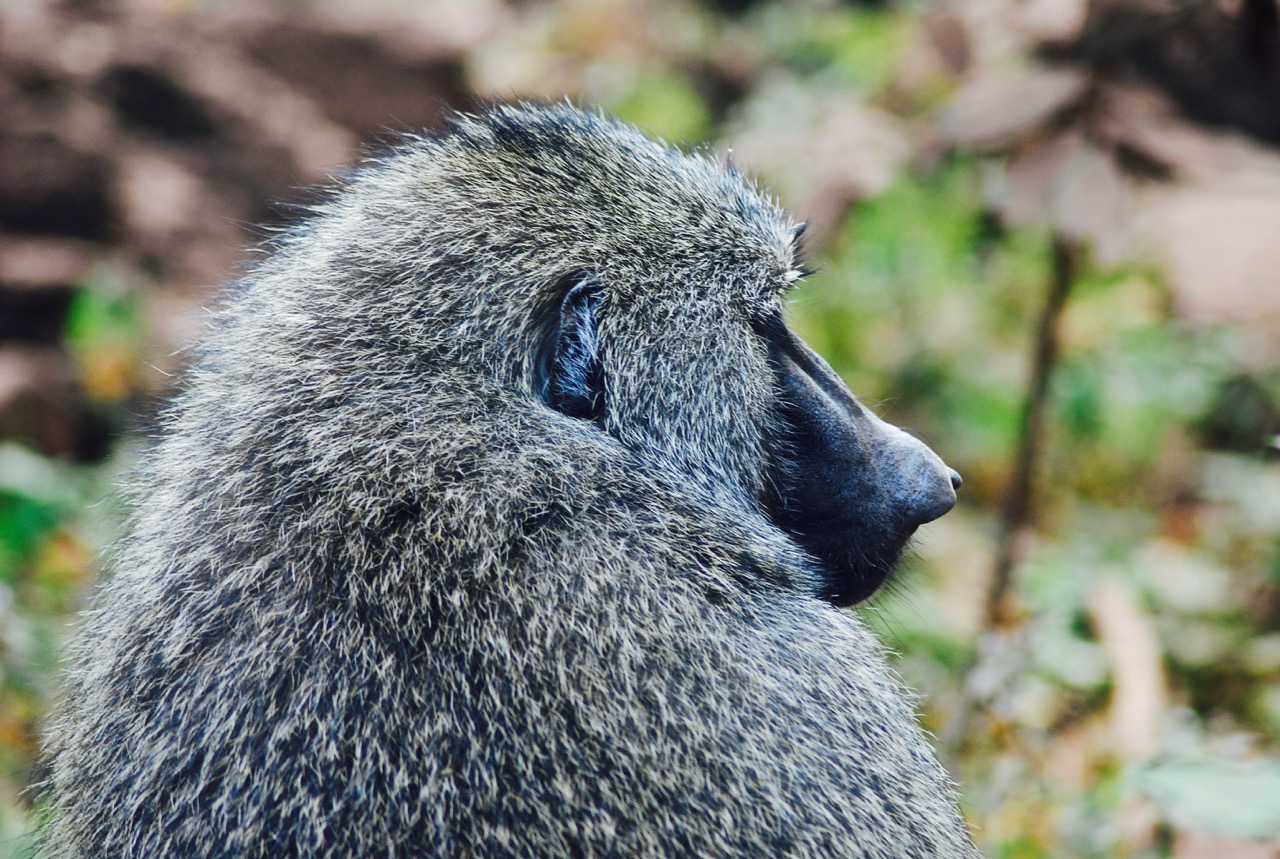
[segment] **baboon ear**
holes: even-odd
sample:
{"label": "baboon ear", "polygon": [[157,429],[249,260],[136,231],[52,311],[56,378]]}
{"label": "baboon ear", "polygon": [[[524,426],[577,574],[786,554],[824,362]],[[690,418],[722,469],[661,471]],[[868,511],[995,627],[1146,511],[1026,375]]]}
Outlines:
{"label": "baboon ear", "polygon": [[543,351],[540,382],[544,399],[553,408],[573,418],[596,421],[602,417],[605,404],[604,380],[596,318],[597,310],[602,300],[602,283],[598,277],[587,275],[574,277],[560,304],[556,325]]}

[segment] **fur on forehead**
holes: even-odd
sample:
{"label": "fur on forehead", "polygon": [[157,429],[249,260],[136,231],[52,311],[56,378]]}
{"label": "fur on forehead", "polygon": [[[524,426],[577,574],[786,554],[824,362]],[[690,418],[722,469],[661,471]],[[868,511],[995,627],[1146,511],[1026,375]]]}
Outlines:
{"label": "fur on forehead", "polygon": [[625,298],[628,291],[654,289],[653,277],[667,280],[687,274],[698,282],[737,294],[721,297],[751,303],[771,300],[795,278],[795,226],[775,203],[726,164],[704,153],[689,154],[652,139],[618,121],[566,105],[506,105],[480,116],[458,115],[444,134],[417,139],[385,166],[412,177],[416,212],[432,211],[437,217],[421,227],[446,247],[452,234],[488,261],[527,273],[547,267],[551,255],[558,267],[602,273],[614,297]]}

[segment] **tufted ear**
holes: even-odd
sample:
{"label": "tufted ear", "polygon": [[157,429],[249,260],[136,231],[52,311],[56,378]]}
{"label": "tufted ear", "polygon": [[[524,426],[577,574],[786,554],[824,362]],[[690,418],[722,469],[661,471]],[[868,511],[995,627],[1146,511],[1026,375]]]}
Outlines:
{"label": "tufted ear", "polygon": [[602,301],[603,282],[595,275],[582,275],[570,280],[571,285],[561,301],[556,324],[542,352],[540,385],[543,397],[549,406],[571,417],[596,422],[603,416],[605,404],[605,389],[596,318],[598,308]]}

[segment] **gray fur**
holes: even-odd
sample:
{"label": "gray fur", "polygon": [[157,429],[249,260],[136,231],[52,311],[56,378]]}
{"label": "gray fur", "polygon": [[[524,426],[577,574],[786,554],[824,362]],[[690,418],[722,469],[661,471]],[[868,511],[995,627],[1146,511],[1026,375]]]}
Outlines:
{"label": "gray fur", "polygon": [[[611,121],[566,107],[517,106],[466,119],[365,168],[233,293],[134,488],[132,525],[76,645],[65,701],[48,731],[52,776],[42,848],[49,857],[751,856],[976,857],[950,788],[877,644],[855,616],[814,597],[814,562],[760,512],[773,380],[749,316],[776,308],[795,271],[792,223],[767,199],[712,159],[678,153]],[[604,283],[598,334],[609,394],[603,428],[550,410],[539,397],[537,358],[566,279],[583,273]]]}

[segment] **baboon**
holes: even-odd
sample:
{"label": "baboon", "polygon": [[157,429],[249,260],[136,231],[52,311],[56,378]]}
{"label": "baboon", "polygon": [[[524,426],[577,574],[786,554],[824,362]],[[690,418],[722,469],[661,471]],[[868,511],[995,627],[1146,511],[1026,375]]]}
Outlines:
{"label": "baboon", "polygon": [[729,166],[664,146],[615,121],[568,106],[512,105],[467,117],[361,168],[229,295],[132,489],[132,519],[74,647],[66,696],[49,729],[50,780],[41,848],[49,857],[476,857],[719,856],[976,857],[955,797],[878,645],[847,606],[879,588],[914,529],[951,509],[959,479],[924,444],[873,416],[782,320],[782,295],[801,277],[797,225]]}

